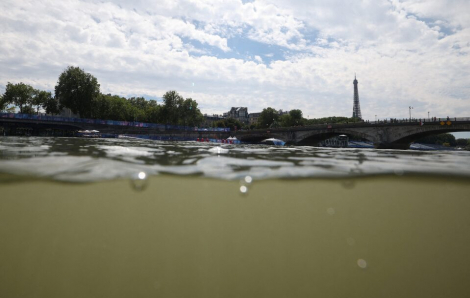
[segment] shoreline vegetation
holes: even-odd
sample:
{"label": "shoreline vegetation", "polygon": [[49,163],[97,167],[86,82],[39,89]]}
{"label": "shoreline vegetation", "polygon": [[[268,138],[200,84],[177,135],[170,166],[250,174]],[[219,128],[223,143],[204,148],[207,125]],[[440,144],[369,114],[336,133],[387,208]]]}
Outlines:
{"label": "shoreline vegetation", "polygon": [[[183,98],[177,91],[171,90],[162,95],[163,101],[162,105],[153,99],[148,100],[143,97],[134,97],[126,98],[118,95],[106,94],[101,93],[99,81],[91,74],[78,67],[68,66],[60,75],[54,90],[54,95],[50,92],[36,89],[31,86],[21,82],[16,84],[7,83],[5,92],[0,98],[0,111],[14,112],[18,109],[21,114],[37,114],[41,111],[49,115],[59,115],[63,109],[69,109],[72,114],[80,118],[97,119],[119,121],[130,121],[187,126],[201,126],[204,122],[204,116],[200,110],[197,101],[191,98]],[[238,129],[248,129],[272,127],[283,127],[329,123],[344,123],[361,121],[357,118],[339,117],[327,117],[315,119],[304,119],[301,109],[293,109],[288,113],[283,113],[271,107],[267,107],[261,112],[257,124],[244,124],[232,117],[213,122],[211,127]]]}
{"label": "shoreline vegetation", "polygon": [[[58,115],[67,108],[75,117],[82,118],[120,121],[139,122],[196,127],[204,127],[205,118],[198,106],[197,101],[191,98],[184,98],[174,90],[167,91],[163,96],[163,104],[158,104],[157,100],[152,99],[148,100],[143,97],[134,97],[126,98],[118,95],[106,94],[101,93],[99,81],[91,74],[78,67],[68,66],[60,75],[54,90],[54,95],[50,92],[36,89],[29,85],[21,82],[16,84],[7,83],[5,93],[0,96],[0,112],[15,113],[18,108],[20,114],[29,114],[38,115],[40,111],[52,116]],[[256,124],[244,124],[236,119],[228,117],[211,123],[208,127],[217,128],[229,128],[230,130],[301,126],[327,123],[331,124],[352,123],[364,120],[358,118],[338,117],[334,116],[312,119],[305,119],[300,109],[294,109],[286,113],[267,106],[260,114]],[[426,144],[433,144],[470,149],[470,139],[456,139],[452,134],[442,134],[421,139],[415,141]]]}

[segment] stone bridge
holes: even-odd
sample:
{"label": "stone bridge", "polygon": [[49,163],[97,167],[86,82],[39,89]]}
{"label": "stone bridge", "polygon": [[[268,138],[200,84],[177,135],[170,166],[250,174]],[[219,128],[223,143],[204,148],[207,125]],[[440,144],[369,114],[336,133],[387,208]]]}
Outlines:
{"label": "stone bridge", "polygon": [[396,123],[372,123],[366,122],[347,124],[328,124],[311,126],[245,131],[238,131],[234,134],[239,140],[249,142],[257,142],[267,138],[275,138],[283,140],[288,144],[301,145],[315,145],[324,140],[342,134],[346,135],[350,138],[363,139],[372,142],[377,149],[408,149],[410,145],[414,140],[431,135],[451,132],[470,131],[470,118],[452,118],[458,121],[449,120],[425,122],[416,121]]}
{"label": "stone bridge", "polygon": [[230,136],[236,136],[240,141],[256,143],[268,138],[275,138],[280,139],[291,145],[315,145],[324,140],[342,134],[349,136],[349,138],[362,139],[372,142],[377,149],[408,149],[411,142],[422,137],[449,132],[470,131],[470,118],[453,118],[434,121],[409,121],[396,123],[384,122],[371,123],[366,122],[343,124],[326,124],[310,126],[248,130],[242,130],[229,132],[191,131],[172,130],[140,127],[66,122],[4,118],[0,118],[0,126],[12,129],[16,127],[30,127],[34,135],[39,135],[38,131],[50,128],[74,131],[81,129],[95,129],[103,133],[166,136],[177,136],[195,140],[197,138],[224,139]]}

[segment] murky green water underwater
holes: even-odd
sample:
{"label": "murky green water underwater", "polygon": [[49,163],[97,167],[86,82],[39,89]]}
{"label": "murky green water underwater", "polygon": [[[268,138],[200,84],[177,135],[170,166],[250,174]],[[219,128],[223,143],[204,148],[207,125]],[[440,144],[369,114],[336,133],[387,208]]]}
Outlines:
{"label": "murky green water underwater", "polygon": [[333,149],[306,147],[226,146],[196,143],[166,143],[143,140],[43,138],[0,138],[0,297],[467,297],[470,293],[467,280],[470,275],[470,237],[469,154],[465,152],[430,152],[383,150]]}

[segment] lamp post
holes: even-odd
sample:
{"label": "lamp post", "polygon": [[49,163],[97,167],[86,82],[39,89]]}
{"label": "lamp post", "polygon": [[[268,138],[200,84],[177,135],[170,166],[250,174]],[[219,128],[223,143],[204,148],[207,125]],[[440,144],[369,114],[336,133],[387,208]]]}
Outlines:
{"label": "lamp post", "polygon": [[411,123],[411,110],[414,108],[410,106],[409,105],[409,109],[410,121]]}
{"label": "lamp post", "polygon": [[377,122],[377,115],[375,115],[375,122]]}

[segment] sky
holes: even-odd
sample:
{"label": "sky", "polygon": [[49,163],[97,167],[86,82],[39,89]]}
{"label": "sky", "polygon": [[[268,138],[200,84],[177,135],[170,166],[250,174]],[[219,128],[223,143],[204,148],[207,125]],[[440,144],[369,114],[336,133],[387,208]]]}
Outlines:
{"label": "sky", "polygon": [[305,118],[333,116],[352,116],[353,102],[353,79],[357,77],[363,119],[408,118],[410,112],[414,118],[441,117],[470,117],[470,0],[365,0],[361,1],[325,0],[274,0],[270,1],[216,0],[158,0],[110,1],[76,0],[47,1],[1,0],[0,5],[0,93],[4,92],[7,83],[25,82],[39,89],[53,91],[60,73],[68,66],[78,66],[98,79],[102,93],[110,93],[127,97],[140,96],[160,102],[165,91],[175,90],[184,97],[196,99],[203,114],[221,114],[239,106],[248,107],[249,113],[260,112],[267,107],[284,110],[301,109]]}

